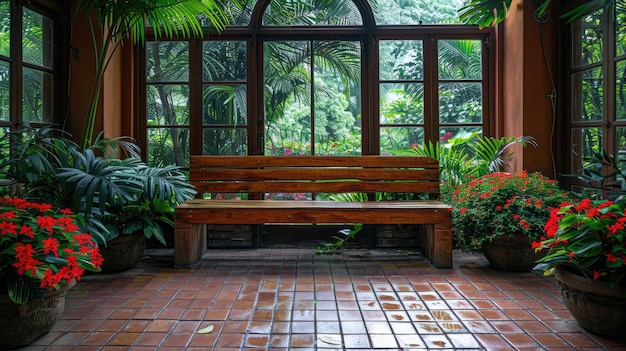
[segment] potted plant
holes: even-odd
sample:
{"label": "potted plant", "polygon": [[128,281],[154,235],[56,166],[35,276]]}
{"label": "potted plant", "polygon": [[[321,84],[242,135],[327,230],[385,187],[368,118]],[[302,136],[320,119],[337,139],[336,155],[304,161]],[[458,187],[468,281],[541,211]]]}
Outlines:
{"label": "potted plant", "polygon": [[533,248],[538,252],[544,252],[545,256],[538,260],[537,269],[542,269],[546,275],[554,274],[560,283],[563,300],[568,309],[581,326],[593,332],[605,335],[624,338],[624,328],[626,321],[626,202],[620,201],[583,199],[575,203],[566,203],[552,211],[545,227],[545,236],[533,243]]}
{"label": "potted plant", "polygon": [[558,183],[538,173],[530,173],[526,171],[508,173],[504,172],[491,173],[445,190],[446,201],[453,206],[452,225],[456,248],[469,252],[482,250],[491,265],[500,269],[515,271],[529,271],[534,265],[537,258],[531,247],[531,243],[542,236],[544,226],[549,217],[551,210],[568,199],[567,193],[559,188]]}
{"label": "potted plant", "polygon": [[68,210],[55,210],[51,204],[30,202],[20,198],[3,196],[0,200],[0,348],[13,348],[30,344],[35,339],[51,330],[63,311],[66,291],[87,271],[99,271],[102,258],[97,245],[91,236],[80,231],[80,218]]}
{"label": "potted plant", "polygon": [[[176,166],[160,167],[150,167],[136,157],[122,160],[110,160],[106,158],[95,158],[71,168],[60,168],[59,178],[63,179],[75,198],[81,201],[89,198],[89,202],[104,198],[108,199],[99,210],[93,212],[93,217],[106,228],[105,246],[102,250],[105,261],[102,267],[103,272],[112,272],[121,271],[134,266],[143,256],[146,239],[154,238],[166,247],[164,228],[174,228],[174,210],[176,205],[194,197],[196,193],[194,187],[187,182],[187,176]],[[128,196],[117,196],[116,185],[121,180]],[[105,168],[89,166],[98,163],[108,164]],[[98,177],[99,172],[108,172],[111,176]],[[109,172],[115,168],[116,172]]]}
{"label": "potted plant", "polygon": [[[130,257],[129,263],[122,263],[128,268],[136,264],[143,255],[144,239],[154,237],[165,245],[163,226],[173,226],[173,211],[177,204],[195,196],[195,190],[187,181],[186,175],[177,167],[149,167],[138,158],[138,147],[122,138],[109,140],[102,138],[101,133],[91,146],[83,151],[59,130],[51,126],[38,129],[27,126],[21,131],[6,134],[0,141],[10,152],[3,154],[0,163],[3,178],[12,180],[21,185],[15,190],[5,188],[5,195],[15,191],[31,201],[42,201],[47,200],[56,206],[69,208],[82,217],[81,225],[101,246],[106,259],[102,271],[117,271],[121,268],[110,268],[110,263],[117,267],[123,257]],[[126,151],[130,157],[123,159],[111,156]],[[123,244],[110,251],[108,247],[120,240]],[[109,252],[123,252],[110,257]],[[135,234],[139,234],[127,236],[121,234]]]}

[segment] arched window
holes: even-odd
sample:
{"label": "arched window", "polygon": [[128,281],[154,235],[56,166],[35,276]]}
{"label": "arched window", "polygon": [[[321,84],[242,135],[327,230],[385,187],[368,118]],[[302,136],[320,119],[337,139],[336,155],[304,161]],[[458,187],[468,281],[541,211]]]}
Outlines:
{"label": "arched window", "polygon": [[463,1],[430,1],[300,0],[294,1],[250,0],[247,7],[231,9],[233,24],[221,33],[212,33],[201,40],[167,41],[149,41],[145,48],[145,67],[141,68],[139,93],[145,96],[145,104],[140,104],[139,130],[146,133],[139,136],[149,163],[187,165],[188,154],[281,154],[302,155],[398,154],[419,143],[492,132],[494,102],[492,84],[493,51],[489,47],[492,30],[451,23],[456,19],[456,10]]}

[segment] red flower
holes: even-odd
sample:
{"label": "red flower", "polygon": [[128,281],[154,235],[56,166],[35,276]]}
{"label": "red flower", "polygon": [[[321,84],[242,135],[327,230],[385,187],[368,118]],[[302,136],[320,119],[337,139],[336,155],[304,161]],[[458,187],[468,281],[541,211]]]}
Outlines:
{"label": "red flower", "polygon": [[9,219],[17,218],[17,214],[13,211],[8,211],[0,214],[0,218]]}
{"label": "red flower", "polygon": [[37,267],[41,262],[33,258],[35,251],[30,243],[26,244],[21,243],[17,243],[15,250],[16,251],[15,258],[16,262],[11,265],[18,269],[18,274],[22,275],[28,272],[33,276],[35,276]]}
{"label": "red flower", "polygon": [[0,236],[5,236],[3,235],[11,234],[15,235],[17,234],[17,230],[18,228],[16,224],[12,222],[8,222],[4,221],[0,223]]}
{"label": "red flower", "polygon": [[570,251],[569,254],[569,258],[568,262],[571,262],[573,259],[575,255],[576,254],[572,251]]}
{"label": "red flower", "polygon": [[41,228],[47,230],[51,235],[53,231],[52,227],[57,223],[56,219],[50,216],[39,216],[38,218],[37,216],[36,224]]}
{"label": "red flower", "polygon": [[594,270],[593,272],[594,276],[593,279],[596,280],[600,278],[600,276],[601,276],[599,272]]}
{"label": "red flower", "polygon": [[22,226],[19,233],[20,235],[24,235],[32,239],[35,237],[35,234],[32,227],[28,225],[22,225]]}
{"label": "red flower", "polygon": [[54,273],[51,269],[44,271],[44,276],[41,281],[40,286],[41,288],[45,288],[48,287],[52,288],[59,284],[61,282],[61,278],[58,274],[54,274]]}
{"label": "red flower", "polygon": [[44,245],[44,254],[48,254],[51,253],[58,257],[58,247],[59,243],[58,243],[57,239],[50,237],[52,238],[43,239],[42,242]]}
{"label": "red flower", "polygon": [[72,215],[74,214],[72,210],[67,208],[63,208],[65,209],[60,209],[59,212],[64,215]]}
{"label": "red flower", "polygon": [[614,254],[610,253],[607,253],[606,255],[605,253],[606,259],[609,262],[617,262],[617,258]]}

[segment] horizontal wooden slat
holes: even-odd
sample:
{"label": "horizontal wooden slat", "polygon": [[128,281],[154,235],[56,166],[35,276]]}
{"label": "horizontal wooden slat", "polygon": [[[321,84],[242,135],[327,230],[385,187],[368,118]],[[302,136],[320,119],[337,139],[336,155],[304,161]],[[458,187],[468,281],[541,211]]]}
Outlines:
{"label": "horizontal wooden slat", "polygon": [[323,193],[370,192],[416,193],[439,193],[439,183],[429,182],[388,182],[384,183],[380,182],[334,182],[330,183],[312,182],[227,182],[223,183],[195,183],[197,193],[261,193],[272,192],[295,193]]}
{"label": "horizontal wooden slat", "polygon": [[228,180],[232,181],[243,180],[259,180],[257,181],[269,180],[347,180],[353,179],[360,180],[381,180],[385,181],[404,180],[418,180],[439,181],[439,175],[437,169],[428,170],[390,169],[391,168],[379,169],[361,169],[337,167],[327,168],[286,168],[242,169],[227,169],[221,168],[196,170],[190,171],[190,180],[193,182],[208,180]]}
{"label": "horizontal wooden slat", "polygon": [[387,224],[391,223],[408,224],[422,224],[449,223],[451,216],[450,207],[444,203],[437,201],[401,201],[367,202],[304,201],[239,200],[217,200],[213,201],[191,200],[179,205],[176,209],[176,219],[192,223],[215,224],[243,224],[294,223],[342,223]]}
{"label": "horizontal wooden slat", "polygon": [[438,162],[434,159],[426,157],[400,156],[380,156],[376,155],[358,156],[222,156],[192,155],[190,158],[190,169],[209,167],[248,168],[271,167],[289,166],[290,167],[309,167],[313,166],[332,167],[397,167],[420,168],[438,168]]}

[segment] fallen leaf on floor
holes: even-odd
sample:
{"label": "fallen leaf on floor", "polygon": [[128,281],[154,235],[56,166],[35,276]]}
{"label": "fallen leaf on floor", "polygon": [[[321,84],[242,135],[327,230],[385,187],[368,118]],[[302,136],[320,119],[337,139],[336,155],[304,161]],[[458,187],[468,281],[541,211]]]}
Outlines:
{"label": "fallen leaf on floor", "polygon": [[211,325],[209,326],[204,328],[197,331],[198,334],[204,334],[209,333],[213,331],[214,327],[215,326]]}
{"label": "fallen leaf on floor", "polygon": [[342,345],[342,341],[340,336],[324,335],[323,336],[319,336],[318,339],[323,342],[332,345]]}

